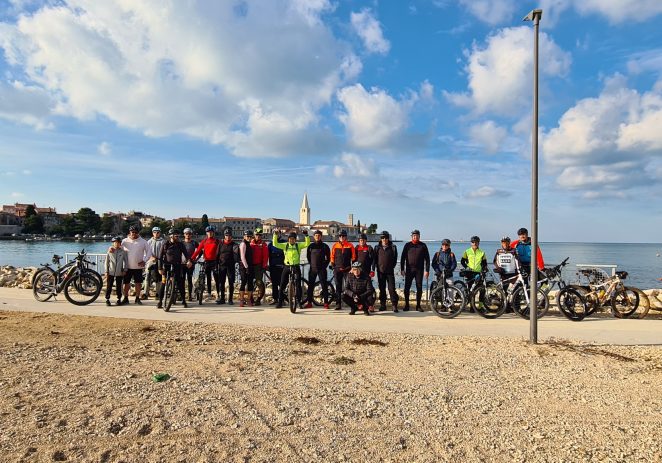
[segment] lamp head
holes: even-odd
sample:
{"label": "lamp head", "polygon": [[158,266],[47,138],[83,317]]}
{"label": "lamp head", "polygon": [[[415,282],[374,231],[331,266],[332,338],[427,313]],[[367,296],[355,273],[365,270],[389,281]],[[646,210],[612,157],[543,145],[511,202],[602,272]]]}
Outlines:
{"label": "lamp head", "polygon": [[523,21],[533,21],[537,18],[539,22],[542,17],[543,10],[541,9],[533,9],[528,15],[523,18]]}

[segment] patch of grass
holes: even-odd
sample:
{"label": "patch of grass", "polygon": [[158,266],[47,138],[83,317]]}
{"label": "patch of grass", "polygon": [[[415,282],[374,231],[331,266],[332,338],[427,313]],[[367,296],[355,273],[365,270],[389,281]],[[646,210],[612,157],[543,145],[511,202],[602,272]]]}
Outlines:
{"label": "patch of grass", "polygon": [[315,345],[321,343],[321,342],[318,338],[314,337],[298,336],[300,337],[295,338],[295,341],[305,344],[311,345]]}
{"label": "patch of grass", "polygon": [[378,340],[359,338],[360,339],[355,339],[351,341],[352,344],[359,345],[369,345],[386,346],[389,344],[388,343]]}
{"label": "patch of grass", "polygon": [[338,365],[348,365],[356,363],[355,360],[352,359],[348,357],[342,356],[338,356],[340,357],[335,357],[331,362]]}

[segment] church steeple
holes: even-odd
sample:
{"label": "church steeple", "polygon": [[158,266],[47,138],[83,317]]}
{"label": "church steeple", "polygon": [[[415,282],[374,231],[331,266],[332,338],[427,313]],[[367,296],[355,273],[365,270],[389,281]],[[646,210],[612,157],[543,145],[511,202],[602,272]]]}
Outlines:
{"label": "church steeple", "polygon": [[310,225],[310,208],[308,203],[307,192],[304,192],[303,200],[300,211],[299,223],[303,225]]}

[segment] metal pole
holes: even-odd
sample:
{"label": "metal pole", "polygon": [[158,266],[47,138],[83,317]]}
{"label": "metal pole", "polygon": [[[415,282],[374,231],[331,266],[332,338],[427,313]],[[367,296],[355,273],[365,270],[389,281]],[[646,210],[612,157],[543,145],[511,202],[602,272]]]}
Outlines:
{"label": "metal pole", "polygon": [[537,328],[537,285],[538,281],[537,268],[538,232],[538,66],[539,58],[538,54],[539,46],[539,22],[542,15],[542,10],[535,10],[531,13],[534,24],[534,72],[533,111],[532,148],[532,185],[531,208],[531,264],[530,287],[530,343],[537,344],[538,339]]}

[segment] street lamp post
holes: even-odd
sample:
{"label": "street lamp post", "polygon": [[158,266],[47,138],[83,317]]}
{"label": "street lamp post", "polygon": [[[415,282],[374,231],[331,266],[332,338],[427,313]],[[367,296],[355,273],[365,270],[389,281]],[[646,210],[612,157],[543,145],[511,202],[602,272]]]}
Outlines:
{"label": "street lamp post", "polygon": [[530,343],[537,344],[537,285],[538,281],[537,268],[538,230],[538,65],[539,59],[538,55],[539,45],[539,23],[542,16],[542,9],[533,9],[524,19],[524,21],[533,21],[534,27],[534,72],[533,111],[532,148],[532,182],[531,205],[531,265],[530,288]]}

